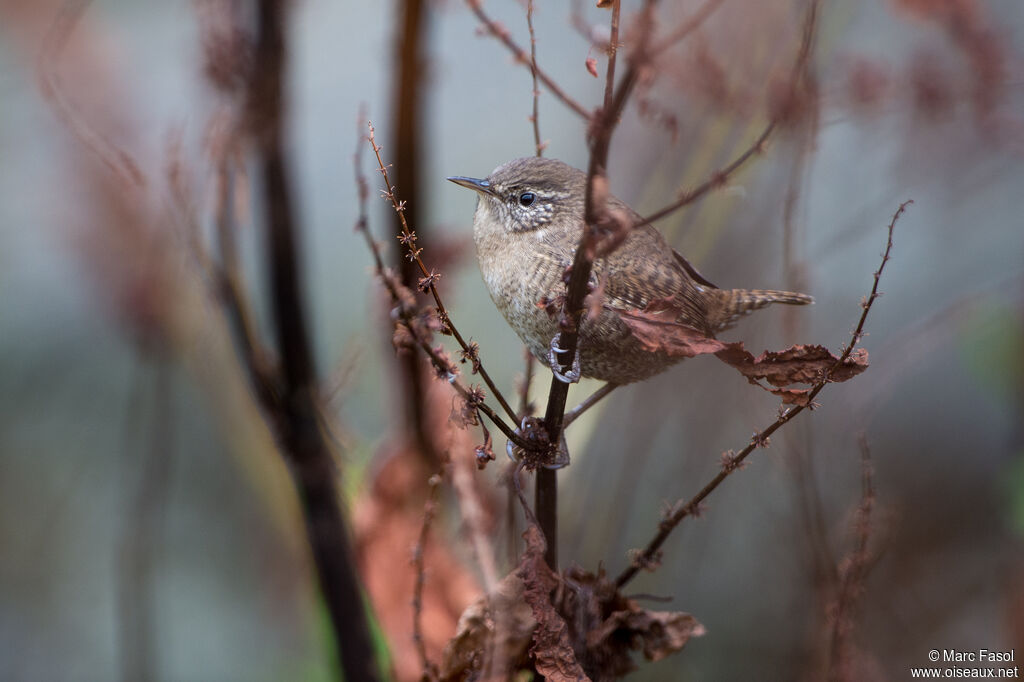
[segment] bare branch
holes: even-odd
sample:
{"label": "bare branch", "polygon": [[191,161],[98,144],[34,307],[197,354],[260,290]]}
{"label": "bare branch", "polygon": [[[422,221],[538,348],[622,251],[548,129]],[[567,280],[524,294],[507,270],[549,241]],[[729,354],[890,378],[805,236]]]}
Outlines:
{"label": "bare branch", "polygon": [[828,680],[838,682],[854,679],[850,666],[850,637],[853,627],[853,620],[861,596],[871,557],[868,546],[872,532],[872,515],[875,499],[870,449],[865,436],[862,432],[857,439],[861,455],[861,500],[852,523],[855,540],[854,548],[838,568],[840,577],[837,595],[828,615],[832,626],[830,648]]}
{"label": "bare branch", "polygon": [[535,143],[535,152],[537,157],[541,157],[546,144],[542,142],[539,125],[539,105],[538,70],[536,52],[536,40],[533,21],[534,0],[528,0],[527,9],[527,20],[530,36],[530,62],[532,78],[532,100],[533,106],[531,119]]}
{"label": "bare branch", "polygon": [[[694,189],[682,191],[675,201],[644,218],[641,223],[650,223],[665,217],[681,208],[690,204],[711,190],[724,186],[730,177],[755,156],[762,153],[769,138],[778,128],[781,122],[779,115],[773,115],[762,132],[749,147],[727,166],[711,175],[709,179]],[[805,78],[807,66],[815,37],[820,0],[808,0],[808,6],[804,16],[800,45],[792,68],[792,78],[794,82]]]}
{"label": "bare branch", "polygon": [[423,520],[417,542],[414,548],[412,561],[415,572],[415,578],[412,603],[413,609],[413,639],[421,664],[424,680],[431,681],[439,679],[438,666],[429,660],[422,632],[422,596],[426,578],[425,573],[424,553],[430,527],[436,513],[437,501],[441,480],[440,474],[433,474],[428,481],[428,498],[424,505]]}
{"label": "bare branch", "polygon": [[[687,502],[680,501],[673,505],[671,512],[660,522],[658,532],[643,550],[634,555],[630,565],[616,579],[616,584],[620,589],[636,576],[640,569],[655,564],[663,543],[682,520],[697,513],[700,505],[725,479],[742,466],[744,460],[758,447],[767,447],[771,435],[803,411],[814,406],[814,399],[828,382],[828,373],[809,391],[807,403],[781,409],[778,418],[766,428],[754,434],[746,446],[734,455],[730,453],[718,474]],[[873,275],[874,281],[871,292],[861,305],[863,309],[859,322],[833,368],[838,368],[848,359],[862,338],[864,325],[874,301],[879,297],[878,288],[879,279],[889,259],[893,243],[893,232],[897,221],[912,201],[908,200],[900,205],[888,226],[887,244],[879,267]]]}
{"label": "bare branch", "polygon": [[[513,41],[506,28],[492,19],[484,12],[480,0],[467,0],[468,5],[489,34],[504,44],[512,53],[518,63],[529,65],[533,63],[526,51]],[[543,71],[534,67],[537,78],[560,100],[571,110],[585,120],[590,120],[590,114],[577,102],[571,97],[549,76]]]}

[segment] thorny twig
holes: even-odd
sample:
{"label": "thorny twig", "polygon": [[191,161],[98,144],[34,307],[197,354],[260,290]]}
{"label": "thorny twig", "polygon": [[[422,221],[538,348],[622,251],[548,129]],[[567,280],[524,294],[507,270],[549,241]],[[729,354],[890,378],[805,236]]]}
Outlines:
{"label": "thorny twig", "polygon": [[861,433],[857,439],[861,455],[861,501],[852,524],[855,537],[855,547],[839,567],[840,580],[835,601],[828,615],[832,626],[828,680],[838,682],[852,678],[846,667],[849,661],[849,636],[853,627],[852,621],[868,570],[871,557],[867,547],[873,530],[871,517],[875,500],[870,449],[865,435]]}
{"label": "thorny twig", "polygon": [[437,666],[429,660],[422,632],[422,598],[426,577],[424,554],[430,526],[436,514],[437,500],[442,479],[440,474],[434,474],[428,480],[428,497],[424,506],[423,519],[417,542],[414,548],[412,561],[415,572],[415,579],[412,604],[413,610],[413,639],[421,664],[424,680],[436,680],[439,676]]}
{"label": "thorny twig", "polygon": [[[643,550],[635,553],[630,565],[615,580],[616,587],[621,588],[634,578],[642,568],[655,566],[658,562],[661,546],[682,520],[698,513],[700,504],[730,475],[742,466],[745,459],[758,447],[767,447],[772,434],[799,414],[806,408],[815,406],[814,399],[828,382],[828,371],[808,394],[806,403],[781,409],[779,416],[773,423],[753,436],[748,444],[736,454],[729,452],[723,455],[723,465],[719,473],[688,501],[678,501],[660,522],[658,532]],[[878,291],[879,280],[889,259],[893,243],[893,232],[897,221],[912,200],[902,203],[894,214],[888,226],[887,244],[879,267],[874,273],[874,282],[870,293],[861,303],[862,313],[856,327],[842,353],[833,365],[832,369],[838,368],[848,359],[863,336],[866,319],[875,300],[881,295]]]}
{"label": "thorny twig", "polygon": [[[528,65],[532,64],[529,54],[513,41],[506,28],[492,19],[485,13],[479,0],[467,0],[467,4],[487,31],[506,46],[513,54],[517,62]],[[591,118],[587,110],[570,96],[549,76],[544,71],[534,67],[536,75],[546,88],[575,113],[587,121]]]}
{"label": "thorny twig", "polygon": [[[361,170],[360,144],[354,156],[355,172],[359,194],[360,213],[356,225],[356,230],[362,233],[373,257],[376,273],[384,284],[397,308],[397,312],[403,325],[419,348],[425,353],[440,376],[445,377],[461,397],[469,402],[472,398],[471,407],[487,416],[504,434],[518,446],[524,448],[531,447],[499,415],[484,402],[474,397],[473,392],[457,379],[457,369],[440,348],[434,348],[418,331],[418,326],[414,320],[416,313],[415,309],[405,304],[400,286],[388,273],[383,261],[379,246],[369,233],[367,213],[368,184]],[[379,154],[380,150],[373,137],[373,129],[371,124],[368,139],[377,156],[381,171],[387,183],[387,175]],[[464,344],[464,351],[476,359],[474,365],[478,362],[478,349]],[[431,281],[428,290],[433,290],[440,317],[444,310]],[[447,328],[455,332],[445,311],[441,319]],[[501,403],[515,421],[515,415],[502,397]],[[412,253],[419,254],[414,242],[409,245]],[[481,374],[491,387],[489,379],[481,369]],[[397,209],[402,206],[395,198]],[[461,343],[465,344],[461,336],[457,336]],[[389,196],[394,197],[394,192],[388,191]],[[427,271],[419,259],[420,267]]]}
{"label": "thorny twig", "polygon": [[450,333],[456,340],[466,357],[472,359],[474,372],[479,374],[510,419],[515,421],[517,416],[489,375],[479,358],[479,349],[466,341],[451,320],[448,312],[441,299],[436,284],[441,274],[427,268],[420,256],[422,248],[417,247],[417,236],[409,227],[404,214],[406,204],[398,199],[395,187],[391,185],[387,168],[380,154],[382,147],[376,144],[374,126],[370,123],[368,139],[378,161],[378,170],[382,175],[386,189],[382,191],[383,197],[390,201],[400,218],[403,233],[399,238],[406,247],[408,258],[416,263],[423,277],[419,280],[418,287],[422,292],[431,294],[436,305],[438,317],[442,325],[442,333]]}
{"label": "thorny twig", "polygon": [[538,72],[536,52],[536,38],[533,23],[534,0],[528,0],[527,9],[527,21],[530,37],[530,63],[532,78],[532,112],[531,119],[534,136],[536,157],[541,157],[546,144],[542,142],[539,124],[539,101]]}

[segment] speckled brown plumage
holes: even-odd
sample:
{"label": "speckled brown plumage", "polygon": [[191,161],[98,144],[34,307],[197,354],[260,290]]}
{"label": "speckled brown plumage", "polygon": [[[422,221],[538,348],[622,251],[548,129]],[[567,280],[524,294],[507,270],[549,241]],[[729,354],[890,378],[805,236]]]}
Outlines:
{"label": "speckled brown plumage", "polygon": [[[558,331],[557,323],[538,302],[564,294],[563,274],[571,263],[583,229],[585,173],[554,159],[522,158],[502,165],[484,180],[459,177],[449,179],[479,192],[473,230],[480,270],[494,303],[533,354],[546,364],[550,342]],[[642,310],[653,301],[670,299],[680,311],[676,321],[710,337],[734,323],[740,316],[773,303],[806,304],[813,300],[804,294],[766,290],[723,290],[708,282],[649,225],[634,228],[618,249],[594,262],[592,283],[604,282],[603,310],[596,318],[587,316],[581,324],[579,342],[581,375],[616,383],[629,383],[650,377],[678,361],[663,353],[643,351],[615,310]],[[635,221],[640,217],[616,197],[608,197],[608,210],[623,212]]]}

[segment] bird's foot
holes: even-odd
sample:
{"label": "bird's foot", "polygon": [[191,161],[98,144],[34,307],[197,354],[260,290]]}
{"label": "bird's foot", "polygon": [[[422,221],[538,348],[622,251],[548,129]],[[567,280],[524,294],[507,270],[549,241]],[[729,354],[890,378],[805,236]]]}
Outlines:
{"label": "bird's foot", "polygon": [[559,380],[565,383],[570,384],[578,383],[581,377],[581,364],[578,344],[569,370],[563,372],[563,366],[558,359],[559,354],[568,352],[567,349],[563,349],[559,346],[561,333],[557,333],[551,340],[548,356],[549,365],[555,377]]}
{"label": "bird's foot", "polygon": [[516,445],[512,440],[507,441],[506,452],[509,458],[517,462],[523,462],[527,469],[543,468],[557,470],[569,465],[570,460],[564,433],[560,439],[559,447],[552,452],[547,443],[547,430],[543,419],[529,416],[523,418],[520,427],[515,430],[516,435],[532,445],[536,444],[536,448],[525,449]]}

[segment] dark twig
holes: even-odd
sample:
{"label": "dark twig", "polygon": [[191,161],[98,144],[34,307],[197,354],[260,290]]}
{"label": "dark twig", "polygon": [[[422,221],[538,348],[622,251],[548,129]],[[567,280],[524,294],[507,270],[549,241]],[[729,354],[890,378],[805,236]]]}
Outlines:
{"label": "dark twig", "polygon": [[638,224],[655,222],[694,202],[708,192],[724,186],[731,176],[755,156],[763,153],[766,143],[779,125],[774,120],[769,122],[761,133],[750,146],[735,159],[724,167],[714,172],[708,180],[694,188],[681,192],[675,201],[643,218]]}
{"label": "dark twig", "polygon": [[253,67],[248,93],[249,130],[255,149],[257,174],[266,222],[266,254],[269,272],[272,321],[280,348],[281,401],[274,415],[277,439],[290,467],[299,495],[308,539],[327,611],[330,615],[343,674],[347,680],[379,680],[354,557],[336,486],[336,467],[330,445],[319,425],[318,391],[300,280],[298,237],[284,143],[284,103],[287,45],[287,3],[282,0],[260,0],[256,13],[257,21]]}
{"label": "dark twig", "polygon": [[[467,4],[484,27],[486,31],[501,42],[512,52],[516,61],[529,66],[532,62],[528,53],[513,41],[506,28],[493,20],[485,13],[479,0],[467,0]],[[545,87],[575,113],[584,119],[589,120],[590,116],[587,110],[566,93],[555,81],[542,70],[534,67],[537,78],[543,83]]]}
{"label": "dark twig", "polygon": [[466,356],[473,358],[473,370],[479,373],[491,392],[509,417],[515,422],[517,416],[480,361],[478,348],[469,344],[454,325],[437,289],[436,282],[440,274],[428,269],[420,255],[422,248],[417,247],[417,236],[409,227],[405,217],[406,204],[398,198],[395,186],[391,184],[387,168],[380,154],[382,147],[376,144],[373,125],[369,124],[369,141],[377,159],[379,172],[382,174],[386,190],[382,190],[383,197],[390,201],[400,220],[402,232],[399,238],[406,247],[407,257],[417,265],[422,275],[418,288],[432,295],[442,327],[443,333],[450,333],[455,339]]}
{"label": "dark twig", "polygon": [[530,37],[530,63],[532,78],[532,112],[531,119],[535,143],[535,155],[540,158],[546,145],[542,142],[539,125],[539,101],[538,72],[536,52],[536,40],[533,21],[534,0],[528,0],[527,7],[527,21]]}
{"label": "dark twig", "polygon": [[858,507],[853,524],[855,546],[839,568],[840,579],[836,598],[829,615],[832,627],[828,679],[835,682],[854,679],[848,667],[850,662],[850,635],[852,631],[855,614],[869,567],[870,557],[868,546],[872,531],[872,514],[875,498],[870,450],[865,436],[862,432],[857,439],[861,455],[861,501]]}
{"label": "dark twig", "polygon": [[412,604],[413,608],[413,639],[421,664],[424,680],[438,680],[439,674],[437,666],[429,660],[423,636],[422,623],[422,598],[426,577],[424,554],[430,528],[436,513],[437,500],[442,478],[439,474],[433,474],[428,481],[428,498],[424,505],[423,520],[417,542],[413,552],[413,564],[415,572],[415,579]]}
{"label": "dark twig", "polygon": [[642,551],[636,553],[630,565],[616,578],[616,585],[620,588],[627,584],[643,568],[656,565],[660,554],[660,547],[682,520],[697,513],[700,505],[725,479],[742,466],[745,459],[758,447],[767,447],[771,435],[807,408],[815,406],[814,399],[828,382],[828,374],[843,364],[851,355],[863,336],[864,325],[874,301],[881,295],[878,291],[879,280],[889,258],[893,243],[893,232],[897,221],[911,201],[906,201],[899,206],[888,226],[887,244],[879,267],[874,273],[874,282],[870,293],[862,302],[862,314],[850,339],[833,366],[809,392],[806,403],[781,409],[779,417],[770,425],[754,435],[746,446],[737,453],[728,452],[723,456],[722,470],[687,502],[678,501],[660,522],[658,532]]}
{"label": "dark twig", "polygon": [[[590,156],[585,194],[584,229],[574,257],[565,301],[559,321],[560,345],[565,351],[557,356],[560,363],[570,366],[577,351],[579,326],[584,310],[583,301],[588,292],[588,283],[594,257],[595,226],[605,217],[606,171],[611,138],[626,98],[615,96],[615,72],[619,36],[620,0],[614,0],[612,7],[611,35],[603,105],[594,115],[589,132]],[[547,544],[545,559],[552,570],[557,570],[557,482],[555,470],[542,468],[536,472],[535,511]],[[552,375],[545,415],[545,425],[549,442],[555,449],[560,442],[569,385]],[[595,193],[596,185],[601,185],[601,189]]]}
{"label": "dark twig", "polygon": [[598,389],[577,406],[566,412],[563,422],[563,428],[566,428],[594,405],[613,391],[620,385],[608,382]]}
{"label": "dark twig", "polygon": [[524,346],[524,371],[522,380],[518,386],[519,400],[519,409],[518,411],[520,418],[532,415],[533,407],[529,399],[529,393],[534,376],[534,372],[536,361],[529,349]]}
{"label": "dark twig", "polygon": [[219,263],[213,266],[212,271],[218,295],[223,304],[237,349],[249,376],[258,401],[273,414],[280,409],[280,389],[278,385],[277,368],[269,358],[269,354],[256,331],[251,310],[244,293],[241,271],[237,264],[236,226],[234,218],[234,173],[226,152],[217,161],[217,197],[215,207]]}
{"label": "dark twig", "polygon": [[[392,133],[396,185],[401,187],[406,201],[404,214],[396,214],[392,219],[392,231],[397,237],[402,234],[404,219],[424,230],[421,218],[420,184],[424,118],[423,114],[427,80],[424,76],[427,39],[427,9],[425,0],[402,0],[398,3],[398,13],[393,40],[394,64],[391,89]],[[438,467],[441,459],[431,432],[426,395],[429,379],[417,353],[406,353],[397,357],[404,389],[401,394],[409,433],[430,470]],[[398,250],[393,256],[393,264],[404,286],[414,289],[420,276],[416,264]]]}

